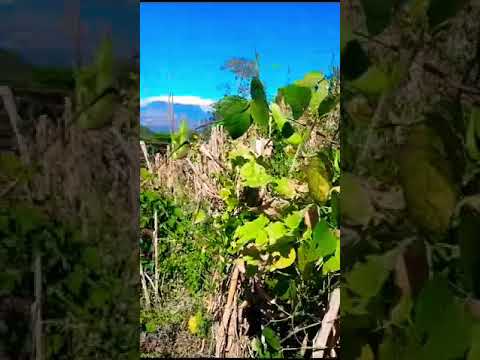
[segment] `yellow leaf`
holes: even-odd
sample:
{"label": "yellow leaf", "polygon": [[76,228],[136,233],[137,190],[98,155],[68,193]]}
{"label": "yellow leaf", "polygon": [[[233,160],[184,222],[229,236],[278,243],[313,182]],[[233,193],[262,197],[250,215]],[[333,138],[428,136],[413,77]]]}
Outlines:
{"label": "yellow leaf", "polygon": [[280,255],[280,257],[277,261],[273,263],[270,269],[270,271],[274,271],[274,270],[287,268],[293,264],[296,258],[295,248],[291,248],[288,257],[282,257],[279,252],[275,252],[272,254],[273,256]]}

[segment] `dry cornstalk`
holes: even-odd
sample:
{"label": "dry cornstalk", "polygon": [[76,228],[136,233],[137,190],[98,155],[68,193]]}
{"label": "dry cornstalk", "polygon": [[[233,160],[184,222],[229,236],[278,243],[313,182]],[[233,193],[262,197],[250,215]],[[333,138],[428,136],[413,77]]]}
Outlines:
{"label": "dry cornstalk", "polygon": [[322,324],[320,329],[317,333],[313,341],[313,348],[320,349],[313,352],[312,358],[323,358],[328,339],[333,329],[334,323],[337,318],[340,307],[340,288],[333,289],[333,291],[329,301],[329,305],[328,310],[323,319]]}
{"label": "dry cornstalk", "polygon": [[233,309],[233,305],[236,293],[239,274],[239,268],[236,263],[232,274],[228,293],[227,300],[221,322],[218,328],[217,334],[216,353],[216,357],[223,357],[225,350],[225,348],[228,342],[229,323],[232,316]]}
{"label": "dry cornstalk", "polygon": [[154,244],[154,256],[155,276],[154,274],[155,296],[157,303],[159,300],[159,281],[158,260],[158,217],[157,210],[155,210],[154,213],[154,238],[153,236]]}
{"label": "dry cornstalk", "polygon": [[150,173],[152,172],[152,168],[151,163],[150,163],[148,154],[145,143],[144,141],[140,141],[140,146],[146,162],[147,166],[148,169]]}
{"label": "dry cornstalk", "polygon": [[143,271],[143,267],[141,261],[140,262],[140,272],[141,282],[145,300],[145,305],[147,310],[150,310],[151,305],[150,302],[150,297],[146,283],[145,279],[145,275]]}

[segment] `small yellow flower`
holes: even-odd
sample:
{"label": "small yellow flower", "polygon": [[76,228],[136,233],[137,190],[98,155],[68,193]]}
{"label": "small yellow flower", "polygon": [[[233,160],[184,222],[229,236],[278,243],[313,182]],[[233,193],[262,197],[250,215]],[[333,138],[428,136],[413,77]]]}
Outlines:
{"label": "small yellow flower", "polygon": [[188,324],[189,331],[193,334],[197,334],[199,330],[201,321],[202,320],[200,312],[195,315],[190,317]]}

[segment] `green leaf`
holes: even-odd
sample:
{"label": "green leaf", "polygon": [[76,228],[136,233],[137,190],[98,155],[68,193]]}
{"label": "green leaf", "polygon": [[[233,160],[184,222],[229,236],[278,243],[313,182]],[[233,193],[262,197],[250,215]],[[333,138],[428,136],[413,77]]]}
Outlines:
{"label": "green leaf", "polygon": [[393,0],[361,0],[365,15],[366,18],[367,28],[371,36],[372,35],[377,35],[383,31],[390,23],[393,12]]}
{"label": "green leaf", "polygon": [[295,85],[292,85],[279,89],[280,95],[284,97],[286,102],[292,109],[294,119],[297,119],[302,116],[305,111],[308,107],[311,99],[311,90],[307,87],[299,86]]}
{"label": "green leaf", "polygon": [[423,335],[427,334],[427,339],[423,349],[424,359],[438,359],[443,360],[454,359],[463,357],[470,344],[471,334],[471,320],[467,315],[464,305],[456,300],[449,288],[447,280],[439,277],[430,281],[424,288],[418,298],[415,310],[415,326]]}
{"label": "green leaf", "polygon": [[338,97],[330,96],[328,96],[322,100],[318,107],[318,114],[320,117],[328,113],[333,110],[338,103]]}
{"label": "green leaf", "polygon": [[283,269],[288,267],[292,265],[295,261],[296,257],[296,253],[294,248],[291,248],[289,252],[288,257],[284,257],[279,253],[281,252],[274,252],[273,251],[272,256],[279,256],[279,259],[274,262],[270,268],[270,271],[274,271],[278,269]]}
{"label": "green leaf", "polygon": [[268,242],[268,235],[265,230],[265,228],[269,221],[264,215],[260,215],[258,218],[252,221],[248,222],[241,226],[237,227],[234,234],[234,239],[238,239],[237,243],[237,247],[243,245],[252,240],[259,238],[264,239]]}
{"label": "green leaf", "polygon": [[281,344],[280,339],[276,333],[270,328],[269,327],[265,327],[262,332],[262,334],[264,337],[267,344],[277,351],[281,350]]}
{"label": "green leaf", "polygon": [[172,157],[175,159],[181,159],[185,157],[188,153],[189,147],[189,134],[188,123],[186,119],[183,119],[180,124],[179,128],[177,132],[171,134],[172,152]]}
{"label": "green leaf", "polygon": [[335,252],[334,256],[330,257],[323,265],[322,269],[322,273],[325,275],[331,273],[331,272],[335,272],[340,270],[340,250],[340,241],[337,241],[336,249]]}
{"label": "green leaf", "polygon": [[342,194],[340,197],[340,209],[342,216],[346,218],[354,224],[362,225],[366,226],[372,219],[375,211],[369,195],[362,185],[358,177],[345,171],[340,178],[340,183]]}
{"label": "green leaf", "polygon": [[244,164],[240,170],[240,175],[243,181],[244,185],[249,187],[256,188],[265,186],[270,183],[274,179],[269,175],[267,174],[265,168],[261,165],[253,161],[249,161],[248,163]]}
{"label": "green leaf", "polygon": [[325,203],[328,199],[330,192],[331,186],[330,177],[326,167],[320,158],[315,158],[310,160],[305,170],[305,174],[307,179],[308,186],[310,194],[316,202],[321,204]]}
{"label": "green leaf", "polygon": [[387,260],[389,258],[384,255],[373,255],[367,257],[365,262],[356,263],[351,271],[346,274],[345,277],[346,286],[353,292],[366,300],[368,300],[378,294],[390,273],[392,266]]}
{"label": "green leaf", "polygon": [[296,132],[290,136],[286,141],[288,143],[295,146],[301,144],[303,141],[303,139],[301,135],[297,132]]}
{"label": "green leaf", "polygon": [[157,328],[157,325],[155,321],[153,320],[151,320],[145,324],[147,333],[151,333],[156,332]]}
{"label": "green leaf", "polygon": [[202,209],[200,209],[195,215],[194,220],[194,224],[196,224],[203,223],[207,218],[207,213]]}
{"label": "green leaf", "polygon": [[[441,168],[448,168],[449,164],[448,159],[438,157],[433,149],[425,149],[419,148],[418,141],[414,141],[411,146],[403,149],[399,155],[399,177],[402,184],[409,213],[412,219],[423,229],[436,233],[444,233],[448,230],[453,213],[457,203],[458,196],[456,187],[447,170]],[[434,140],[432,137],[431,144]]]}
{"label": "green leaf", "polygon": [[279,130],[282,131],[284,124],[288,122],[281,110],[278,104],[274,103],[270,104],[270,109],[272,113],[273,118]]}
{"label": "green leaf", "polygon": [[253,119],[255,123],[261,127],[265,128],[268,126],[269,118],[269,109],[264,88],[260,80],[256,77],[254,77],[251,82],[251,95],[252,99],[251,104],[251,114]]}
{"label": "green leaf", "polygon": [[351,82],[351,85],[359,91],[367,95],[373,95],[371,96],[379,95],[389,87],[389,79],[386,73],[376,66],[371,66],[367,71],[355,80]]}
{"label": "green leaf", "polygon": [[332,254],[336,251],[338,240],[332,233],[327,222],[322,218],[316,225],[313,231],[312,242],[310,246],[310,250],[315,258],[322,258],[328,255]]}
{"label": "green leaf", "polygon": [[320,72],[311,72],[306,74],[302,80],[298,80],[293,83],[296,85],[311,88],[312,88],[316,87],[319,83],[321,81],[325,79],[325,75]]}
{"label": "green leaf", "polygon": [[268,235],[270,245],[274,245],[278,239],[280,239],[288,233],[288,230],[282,222],[273,222],[268,225],[265,229]]}
{"label": "green leaf", "polygon": [[363,50],[362,46],[358,40],[351,40],[346,46],[341,56],[341,72],[345,80],[350,81],[355,79],[359,77],[366,72],[369,67],[371,63],[369,58],[365,51]]}
{"label": "green leaf", "polygon": [[277,180],[276,181],[276,185],[275,190],[282,196],[288,199],[290,199],[294,198],[296,194],[295,188],[295,184],[292,179],[286,178],[284,177]]}
{"label": "green leaf", "polygon": [[243,135],[247,131],[251,124],[250,103],[241,97],[231,96],[223,99],[215,106],[216,110],[215,116],[225,128],[233,139],[235,139]]}
{"label": "green leaf", "polygon": [[304,218],[304,212],[305,211],[301,210],[300,211],[296,211],[290,214],[285,218],[284,222],[287,227],[291,230],[294,230],[299,227],[300,224]]}

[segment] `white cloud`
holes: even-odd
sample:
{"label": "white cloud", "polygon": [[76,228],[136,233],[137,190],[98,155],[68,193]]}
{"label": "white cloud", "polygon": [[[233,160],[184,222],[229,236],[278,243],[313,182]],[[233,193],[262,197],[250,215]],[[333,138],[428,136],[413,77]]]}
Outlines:
{"label": "white cloud", "polygon": [[[200,97],[194,96],[173,96],[173,101],[175,104],[188,105],[196,105],[201,107],[205,111],[209,111],[213,108],[211,107],[215,102],[215,100],[208,99],[204,99]],[[156,102],[168,102],[170,96],[157,96],[145,98],[140,101],[140,106],[142,107],[146,106],[151,103]]]}

